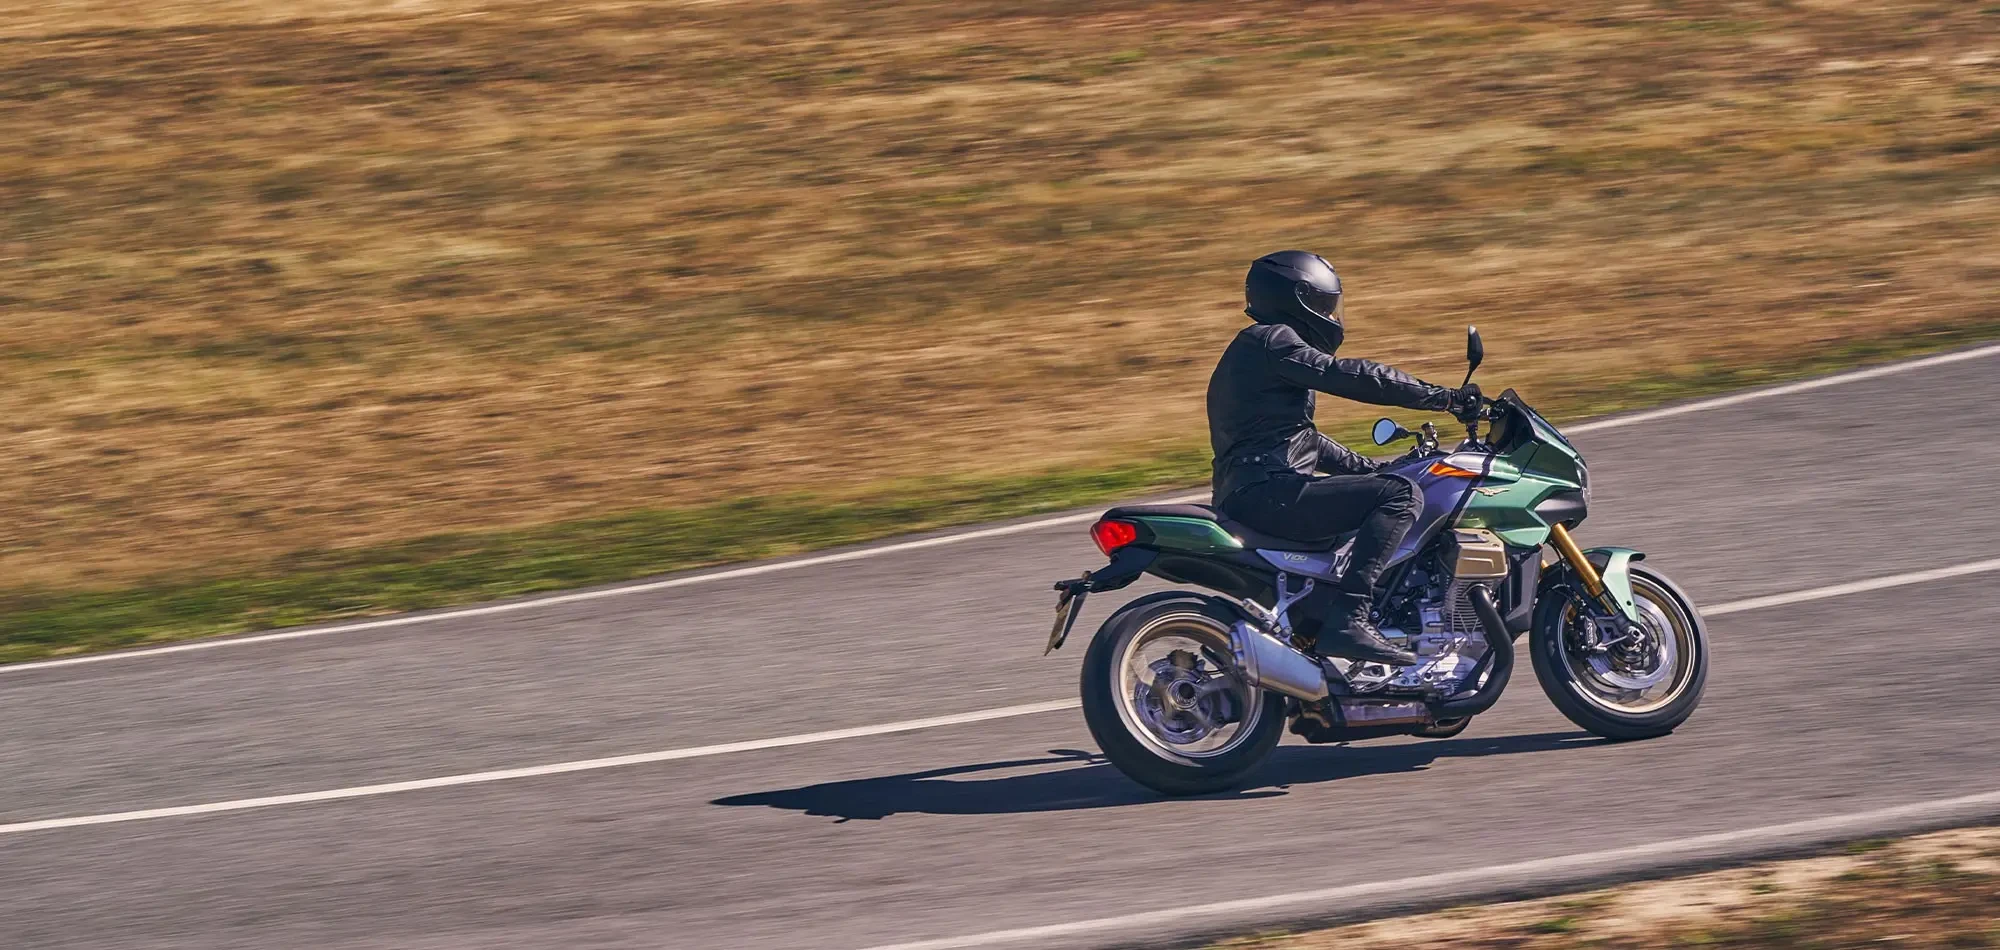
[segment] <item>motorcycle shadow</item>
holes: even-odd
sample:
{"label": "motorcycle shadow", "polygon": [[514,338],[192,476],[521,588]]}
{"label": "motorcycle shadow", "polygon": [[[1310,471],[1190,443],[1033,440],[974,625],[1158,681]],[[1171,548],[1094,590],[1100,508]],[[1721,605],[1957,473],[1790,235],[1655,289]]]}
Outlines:
{"label": "motorcycle shadow", "polygon": [[[901,813],[952,815],[1000,815],[1115,807],[1172,800],[1129,781],[1096,752],[1054,748],[1046,756],[955,766],[888,776],[832,782],[718,798],[710,804],[725,806],[761,806],[844,820],[878,820]],[[1205,800],[1242,800],[1283,796],[1287,787],[1422,769],[1441,758],[1466,758],[1591,747],[1609,743],[1583,732],[1555,732],[1513,736],[1468,738],[1337,748],[1283,745],[1235,791],[1196,797]],[[1017,770],[1035,770],[991,777],[965,777]]]}

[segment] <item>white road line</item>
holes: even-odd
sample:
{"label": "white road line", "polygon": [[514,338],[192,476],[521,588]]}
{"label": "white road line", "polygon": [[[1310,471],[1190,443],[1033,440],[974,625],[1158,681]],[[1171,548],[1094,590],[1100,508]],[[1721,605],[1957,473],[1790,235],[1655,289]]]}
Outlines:
{"label": "white road line", "polygon": [[[375,796],[706,757],[908,732],[1073,709],[1081,704],[1075,699],[1063,699],[881,724],[762,739],[354,787],[199,804],[0,824],[0,835],[84,826],[237,811]],[[1725,603],[1701,611],[1707,617],[1824,599],[1992,571],[2000,571],[2000,558]]]}
{"label": "white road line", "polygon": [[2000,558],[1991,559],[1828,586],[1797,592],[1769,595],[1730,602],[1701,610],[1704,618],[1818,600],[1883,589],[1925,583],[1973,574],[2000,571]]}
{"label": "white road line", "polygon": [[883,724],[772,738],[423,779],[265,797],[133,811],[42,820],[0,825],[0,834],[6,834],[340,800],[456,786],[469,785],[795,746],[937,728],[1070,709],[1080,705],[1076,700],[1057,700]]}
{"label": "white road line", "polygon": [[1681,415],[1737,405],[1757,400],[1787,395],[2000,354],[2000,343],[1957,352],[1886,365],[1687,403],[1682,405],[1563,427],[1564,433],[1581,433],[1628,426]]}
{"label": "white road line", "polygon": [[[66,658],[0,665],[0,674],[13,673],[322,636],[484,616],[650,592],[842,562],[1088,522],[1097,517],[1097,513],[1080,513],[829,554],[652,581],[468,608],[446,610],[353,623],[308,628]],[[1689,403],[1679,406],[1563,427],[1566,433],[1580,433],[1609,429],[1768,398],[2000,354],[1999,344]],[[1208,498],[1207,491],[1165,499],[1162,503],[1189,503]]]}
{"label": "white road line", "polygon": [[1011,945],[1041,946],[1054,939],[1111,935],[1154,928],[1180,929],[1309,908],[1333,911],[1371,899],[1449,894],[1467,887],[1486,890],[1519,882],[1585,878],[1596,874],[1739,855],[1882,833],[1884,829],[1978,820],[1992,816],[2000,806],[2000,790],[1881,809],[1697,836],[1628,847],[1360,884],[1190,906],[1074,922],[878,946],[869,950],[954,950]]}

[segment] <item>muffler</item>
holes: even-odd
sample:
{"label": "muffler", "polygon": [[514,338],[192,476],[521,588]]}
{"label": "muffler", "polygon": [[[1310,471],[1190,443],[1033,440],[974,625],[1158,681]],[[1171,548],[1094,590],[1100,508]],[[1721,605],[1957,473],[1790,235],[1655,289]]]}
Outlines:
{"label": "muffler", "polygon": [[1319,661],[1244,621],[1238,621],[1231,628],[1231,648],[1236,667],[1242,672],[1252,687],[1274,691],[1307,702],[1315,702],[1326,698],[1329,694],[1326,678]]}

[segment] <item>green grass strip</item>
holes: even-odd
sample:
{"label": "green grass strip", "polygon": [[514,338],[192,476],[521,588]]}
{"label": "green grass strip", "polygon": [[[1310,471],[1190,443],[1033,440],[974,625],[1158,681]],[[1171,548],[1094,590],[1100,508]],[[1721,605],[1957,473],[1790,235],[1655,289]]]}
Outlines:
{"label": "green grass strip", "polygon": [[[643,510],[519,530],[441,535],[367,549],[296,554],[253,574],[172,579],[120,589],[95,591],[0,590],[0,663],[183,639],[462,604],[624,580],[689,568],[764,558],[931,529],[1097,504],[1146,492],[1204,484],[1209,466],[1205,446],[1192,438],[1173,450],[1110,468],[1055,470],[1021,476],[915,480],[881,484],[861,494],[837,498],[802,493],[672,510]],[[1780,367],[1708,368],[1629,381],[1539,407],[1561,419],[1591,416],[1949,349],[2000,337],[2000,323],[1981,323],[1825,348]],[[1346,442],[1365,444],[1364,426],[1334,433]],[[1094,556],[1079,532],[1078,566]]]}

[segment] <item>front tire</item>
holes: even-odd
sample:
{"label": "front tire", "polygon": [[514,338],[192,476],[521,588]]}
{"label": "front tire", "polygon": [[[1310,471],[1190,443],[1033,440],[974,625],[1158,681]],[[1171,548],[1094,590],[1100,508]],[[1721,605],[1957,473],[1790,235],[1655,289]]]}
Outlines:
{"label": "front tire", "polygon": [[1577,630],[1582,612],[1581,592],[1568,597],[1549,597],[1538,603],[1529,645],[1536,677],[1551,702],[1573,723],[1598,736],[1619,740],[1647,739],[1671,733],[1691,715],[1701,699],[1710,663],[1706,628],[1688,596],[1664,574],[1636,566],[1631,569],[1633,593],[1645,623],[1645,647],[1637,651],[1594,653],[1579,646]]}
{"label": "front tire", "polygon": [[[1253,691],[1231,680],[1226,686],[1220,669],[1203,654],[1203,648],[1227,659],[1233,615],[1196,594],[1148,597],[1118,610],[1098,629],[1085,655],[1081,673],[1082,708],[1092,736],[1113,765],[1136,782],[1168,795],[1196,795],[1231,789],[1280,742],[1284,725],[1285,698],[1277,693]],[[1213,724],[1234,715],[1236,721]]]}

